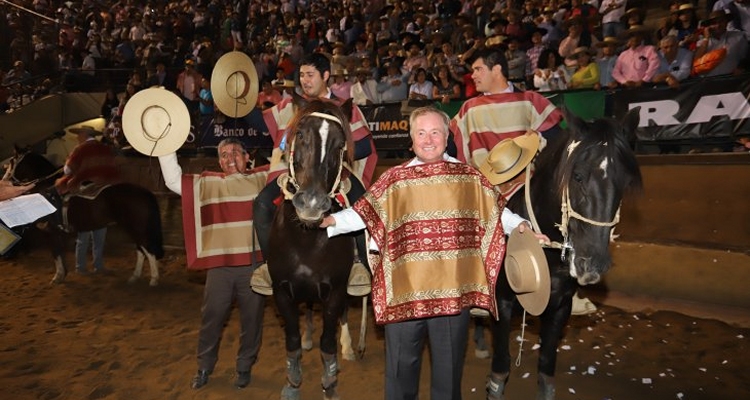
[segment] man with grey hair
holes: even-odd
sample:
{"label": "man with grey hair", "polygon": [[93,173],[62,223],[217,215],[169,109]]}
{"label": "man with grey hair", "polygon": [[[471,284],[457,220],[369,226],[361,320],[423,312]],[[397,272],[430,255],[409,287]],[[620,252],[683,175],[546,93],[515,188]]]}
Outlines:
{"label": "man with grey hair", "polygon": [[661,40],[659,44],[659,52],[658,52],[660,63],[659,67],[652,81],[655,83],[664,83],[673,88],[679,87],[679,83],[690,77],[693,61],[693,54],[691,51],[679,46],[677,37],[673,35],[668,35]]}

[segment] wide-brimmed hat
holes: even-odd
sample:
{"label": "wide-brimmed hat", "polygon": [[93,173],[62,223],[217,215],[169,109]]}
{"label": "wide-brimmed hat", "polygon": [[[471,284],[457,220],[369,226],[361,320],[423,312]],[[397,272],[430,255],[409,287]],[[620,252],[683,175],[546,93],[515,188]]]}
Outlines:
{"label": "wide-brimmed hat", "polygon": [[366,68],[360,67],[355,70],[355,75],[358,75],[363,74],[367,76],[372,76],[372,71],[370,68]]}
{"label": "wide-brimmed hat", "polygon": [[576,48],[575,48],[573,52],[571,54],[570,58],[574,58],[578,56],[579,54],[583,53],[591,55],[595,55],[596,51],[586,46],[581,46]]}
{"label": "wide-brimmed hat", "polygon": [[684,3],[679,6],[677,11],[675,11],[679,14],[691,12],[695,12],[695,6],[691,3]]}
{"label": "wide-brimmed hat", "polygon": [[78,127],[72,128],[68,130],[70,133],[77,134],[87,134],[90,136],[98,136],[103,134],[104,133],[100,131],[89,125],[83,125]]}
{"label": "wide-brimmed hat", "polygon": [[123,133],[132,147],[140,153],[150,156],[160,156],[174,152],[182,146],[187,138],[190,131],[190,113],[182,100],[174,93],[162,88],[148,88],[138,92],[129,99],[124,108],[122,119]]}
{"label": "wide-brimmed hat", "polygon": [[622,42],[617,38],[613,36],[605,36],[602,41],[596,43],[595,46],[598,47],[604,47],[610,45],[618,46],[622,44]]}
{"label": "wide-brimmed hat", "polygon": [[344,68],[336,68],[331,71],[330,76],[334,77],[339,76],[343,76],[341,77],[347,76],[349,75],[348,71]]}
{"label": "wide-brimmed hat", "polygon": [[224,114],[231,118],[240,118],[248,115],[256,105],[259,91],[258,75],[253,62],[245,53],[238,51],[232,51],[222,56],[215,65],[211,77],[211,90],[216,107]]}
{"label": "wide-brimmed hat", "polygon": [[650,30],[649,28],[643,25],[633,25],[621,33],[621,37],[628,38],[635,35],[642,35],[646,34],[651,31]]}
{"label": "wide-brimmed hat", "polygon": [[718,21],[718,20],[727,22],[731,20],[730,15],[723,10],[713,10],[704,21],[700,21],[702,26],[706,26],[713,22]]}
{"label": "wide-brimmed hat", "polygon": [[546,308],[549,301],[551,288],[549,269],[545,255],[538,240],[530,229],[521,234],[517,227],[509,237],[507,244],[504,268],[509,285],[516,295],[523,308],[529,313],[536,316],[541,314]]}
{"label": "wide-brimmed hat", "polygon": [[540,144],[540,136],[534,131],[530,131],[525,134],[512,139],[507,139],[503,140],[494,146],[485,159],[479,166],[479,170],[494,186],[505,182],[517,175],[526,167],[536,154]]}

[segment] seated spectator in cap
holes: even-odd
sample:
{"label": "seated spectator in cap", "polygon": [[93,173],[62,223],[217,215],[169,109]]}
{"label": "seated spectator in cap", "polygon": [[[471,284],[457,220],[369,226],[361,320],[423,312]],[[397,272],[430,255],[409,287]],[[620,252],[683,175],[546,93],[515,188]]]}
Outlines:
{"label": "seated spectator in cap", "polygon": [[382,102],[399,102],[407,99],[409,86],[408,84],[409,74],[402,72],[397,62],[391,62],[386,68],[386,73],[380,80],[377,86],[377,90],[380,96]]}
{"label": "seated spectator in cap", "polygon": [[596,45],[600,48],[600,54],[597,56],[596,61],[599,71],[599,85],[594,87],[597,89],[604,88],[611,88],[616,87],[617,83],[612,76],[612,71],[613,71],[619,54],[618,49],[621,43],[616,37],[606,37]]}
{"label": "seated spectator in cap", "polygon": [[351,86],[354,83],[348,80],[348,72],[346,69],[342,69],[334,69],[331,74],[332,83],[329,84],[329,87],[334,96],[344,101],[351,97]]}
{"label": "seated spectator in cap", "polygon": [[719,0],[714,3],[712,10],[717,11],[721,10],[727,13],[731,14],[730,23],[730,29],[744,32],[746,38],[750,42],[750,1],[746,0]]}
{"label": "seated spectator in cap", "polygon": [[571,57],[574,50],[582,46],[593,47],[598,42],[594,36],[584,29],[583,20],[579,17],[572,17],[565,21],[564,25],[567,29],[568,35],[561,41],[557,52],[563,57],[565,65],[571,72],[575,70],[577,60]]}
{"label": "seated spectator in cap", "polygon": [[539,92],[563,90],[567,89],[567,84],[570,79],[568,72],[563,63],[562,57],[553,49],[545,49],[540,55],[538,63],[538,67],[534,72],[533,83]]}
{"label": "seated spectator in cap", "polygon": [[521,89],[525,87],[525,73],[527,60],[526,53],[520,49],[520,42],[518,37],[510,37],[507,43],[507,48],[504,54],[508,64],[507,79],[512,82],[521,85]]}
{"label": "seated spectator in cap", "polygon": [[355,104],[360,105],[371,105],[380,103],[380,96],[377,89],[377,81],[372,76],[372,72],[371,68],[361,67],[356,70],[356,80],[352,85],[350,89],[350,96]]}
{"label": "seated spectator in cap", "polygon": [[693,53],[685,48],[679,46],[677,37],[669,35],[660,41],[660,48],[659,53],[660,65],[658,70],[652,81],[655,83],[664,83],[673,88],[679,87],[679,83],[690,77],[693,61]]}
{"label": "seated spectator in cap", "polygon": [[625,31],[627,38],[627,47],[618,57],[613,70],[612,75],[614,79],[618,84],[627,88],[637,88],[641,86],[645,83],[651,82],[659,67],[659,58],[655,47],[651,45],[647,45],[643,42],[648,35],[648,30],[642,26],[634,26]]}
{"label": "seated spectator in cap", "polygon": [[408,46],[409,53],[403,63],[402,68],[405,72],[412,73],[419,68],[427,68],[429,65],[427,57],[421,52],[424,48],[424,44],[419,41],[413,41]]}
{"label": "seated spectator in cap", "polygon": [[410,85],[409,92],[409,99],[418,100],[428,100],[433,98],[433,84],[428,78],[426,70],[423,68],[418,68],[415,72],[414,77],[415,75],[414,82]]}
{"label": "seated spectator in cap", "polygon": [[706,27],[706,31],[705,38],[700,40],[697,44],[695,54],[695,60],[710,52],[722,48],[726,48],[726,55],[718,65],[702,76],[707,76],[705,77],[743,73],[740,62],[748,56],[748,42],[742,31],[731,31],[726,28],[731,18],[722,10],[717,10],[710,13],[708,19],[701,24]]}

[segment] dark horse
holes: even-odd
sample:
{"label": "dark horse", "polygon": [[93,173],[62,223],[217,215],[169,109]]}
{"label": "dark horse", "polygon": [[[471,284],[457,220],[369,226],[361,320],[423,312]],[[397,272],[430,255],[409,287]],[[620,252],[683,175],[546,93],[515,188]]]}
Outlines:
{"label": "dark horse", "polygon": [[323,325],[320,343],[324,371],[322,384],[325,399],[337,399],[337,375],[338,371],[336,335],[339,321],[346,309],[348,275],[354,259],[354,242],[352,237],[344,236],[328,238],[325,230],[318,228],[324,215],[343,209],[337,199],[343,197],[346,189],[342,189],[344,162],[352,163],[353,143],[347,116],[351,115],[351,101],[347,101],[341,108],[330,102],[315,100],[308,103],[298,98],[296,102],[298,109],[287,130],[287,158],[290,162],[288,172],[278,179],[284,198],[277,210],[270,234],[270,247],[267,258],[277,308],[284,320],[285,340],[287,355],[287,382],[282,391],[282,399],[298,399],[301,382],[301,339],[299,319],[299,304],[320,303]]}
{"label": "dark horse", "polygon": [[[162,243],[162,231],[160,211],[155,195],[143,187],[129,183],[118,183],[107,187],[100,191],[95,198],[72,196],[68,199],[67,212],[68,229],[76,231],[89,231],[99,229],[113,223],[123,228],[136,244],[137,260],[134,272],[129,281],[134,282],[141,277],[144,259],[148,257],[150,268],[150,286],[157,286],[159,277],[158,262],[164,255]],[[48,197],[55,197],[54,179],[62,172],[41,155],[17,150],[4,179],[11,179],[15,184],[36,181],[35,190]],[[49,233],[51,247],[56,268],[52,283],[61,283],[65,279],[67,272],[64,262],[64,243],[67,234],[60,225],[60,218],[53,215],[37,224],[44,226],[43,230]]]}
{"label": "dark horse", "polygon": [[[555,397],[554,380],[558,344],[571,312],[572,297],[579,286],[596,283],[611,265],[609,246],[615,223],[619,220],[619,209],[622,198],[627,189],[639,189],[641,185],[640,169],[628,142],[638,125],[638,109],[629,112],[621,125],[609,119],[598,119],[589,123],[565,111],[568,129],[556,137],[547,138],[548,142],[535,161],[535,171],[529,188],[532,208],[542,232],[562,249],[546,248],[545,252],[550,270],[551,292],[549,303],[541,316],[540,337],[541,345],[538,362],[538,399],[550,400]],[[488,379],[488,399],[502,399],[509,374],[511,361],[509,343],[511,314],[518,301],[502,273],[496,290],[500,320],[491,322],[493,345],[492,373]],[[507,203],[510,209],[526,218],[530,218],[523,193],[518,193]]]}

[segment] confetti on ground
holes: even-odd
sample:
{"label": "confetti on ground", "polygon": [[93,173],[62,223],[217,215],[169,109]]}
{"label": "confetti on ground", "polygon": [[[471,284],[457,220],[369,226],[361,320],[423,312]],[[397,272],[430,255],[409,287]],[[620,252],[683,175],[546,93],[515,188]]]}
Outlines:
{"label": "confetti on ground", "polygon": [[568,391],[572,394],[576,394],[576,392],[573,388],[569,388]]}
{"label": "confetti on ground", "polygon": [[642,378],[642,383],[645,384],[650,384],[652,383],[652,379],[650,378]]}
{"label": "confetti on ground", "polygon": [[540,344],[536,343],[538,344],[534,344],[532,347],[532,350],[536,350],[540,348],[541,347]]}
{"label": "confetti on ground", "polygon": [[590,375],[594,375],[596,371],[596,367],[592,366],[589,366],[587,370],[587,373]]}
{"label": "confetti on ground", "polygon": [[728,360],[723,360],[722,362],[722,366],[723,365],[728,363]]}
{"label": "confetti on ground", "polygon": [[678,392],[680,393],[677,393],[676,397],[679,399],[681,399],[685,396],[684,395],[682,392]]}
{"label": "confetti on ground", "polygon": [[706,372],[707,370],[707,369],[703,367],[699,367],[701,368],[697,368],[702,372]]}
{"label": "confetti on ground", "polygon": [[566,350],[566,351],[571,349],[571,346],[569,345],[565,345],[561,346],[561,349]]}
{"label": "confetti on ground", "polygon": [[525,372],[522,376],[523,379],[525,379],[529,377],[530,375],[530,373],[529,372]]}
{"label": "confetti on ground", "polygon": [[575,366],[571,366],[570,369],[572,371],[574,371],[578,368]]}
{"label": "confetti on ground", "polygon": [[742,339],[745,337],[741,334],[740,334],[736,336],[738,339]]}

